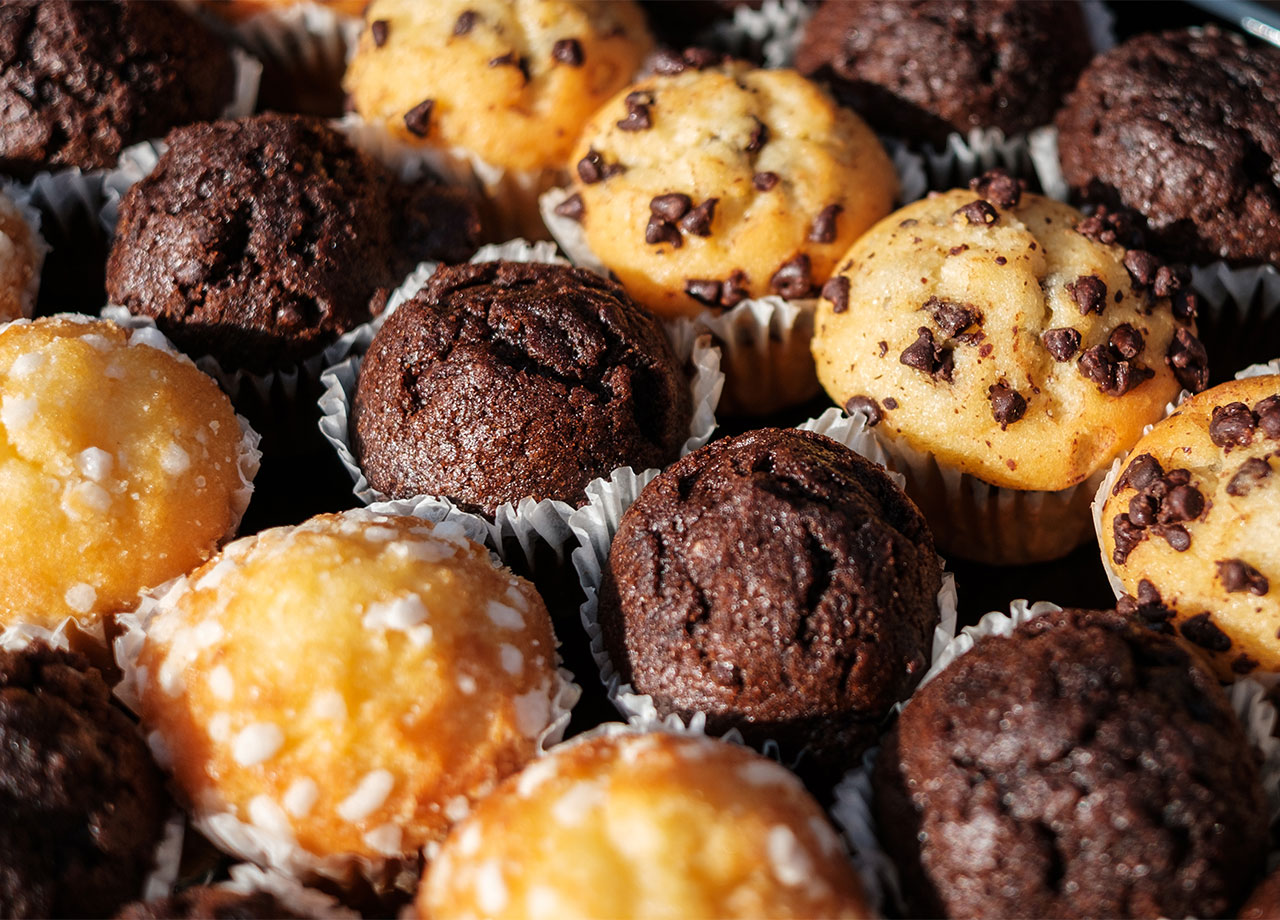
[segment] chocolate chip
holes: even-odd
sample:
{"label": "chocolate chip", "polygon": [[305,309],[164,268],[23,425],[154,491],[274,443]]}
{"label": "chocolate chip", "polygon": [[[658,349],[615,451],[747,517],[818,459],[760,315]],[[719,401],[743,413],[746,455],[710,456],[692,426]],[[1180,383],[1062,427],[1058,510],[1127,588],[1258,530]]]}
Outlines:
{"label": "chocolate chip", "polygon": [[435,103],[433,99],[426,99],[415,106],[404,115],[404,123],[408,131],[416,137],[426,137],[429,132],[432,113]]}
{"label": "chocolate chip", "polygon": [[970,180],[969,188],[983,198],[992,202],[999,208],[1013,208],[1019,204],[1025,183],[1012,177],[1003,169],[992,169]]}
{"label": "chocolate chip", "polygon": [[588,152],[577,164],[578,175],[585,184],[593,184],[623,172],[625,168],[620,163],[609,164],[605,162],[602,155],[591,147]]}
{"label": "chocolate chip", "polygon": [[1153,496],[1143,493],[1138,493],[1131,498],[1128,507],[1128,517],[1133,524],[1140,527],[1150,527],[1158,522],[1159,504]]}
{"label": "chocolate chip", "polygon": [[1209,376],[1208,359],[1204,346],[1198,338],[1185,328],[1178,328],[1169,346],[1166,357],[1166,361],[1172,369],[1175,377],[1184,388],[1194,393],[1200,392],[1206,388]]}
{"label": "chocolate chip", "polygon": [[753,185],[758,191],[765,192],[774,188],[779,183],[779,178],[777,174],[773,172],[766,171],[753,174]]}
{"label": "chocolate chip", "polygon": [[1076,329],[1066,327],[1048,329],[1042,336],[1042,341],[1045,347],[1056,361],[1063,362],[1070,360],[1077,353],[1081,340],[1080,334]]}
{"label": "chocolate chip", "polygon": [[886,353],[888,349],[888,345],[887,341],[882,340],[877,343],[878,356],[883,358]]}
{"label": "chocolate chip", "polygon": [[1118,243],[1128,248],[1140,248],[1142,244],[1137,221],[1132,212],[1125,210],[1112,210],[1100,205],[1094,215],[1087,217],[1075,226],[1075,230],[1091,240],[1109,245]]}
{"label": "chocolate chip", "polygon": [[370,33],[375,47],[380,48],[384,46],[387,40],[389,31],[389,22],[383,18],[370,23]]}
{"label": "chocolate chip", "polygon": [[1226,488],[1227,494],[1236,497],[1243,497],[1269,477],[1271,471],[1268,462],[1260,458],[1250,458],[1245,461],[1233,476]]}
{"label": "chocolate chip", "polygon": [[1118,397],[1123,395],[1146,380],[1154,376],[1154,372],[1142,365],[1122,358],[1108,345],[1096,345],[1084,351],[1076,363],[1081,374],[1094,383],[1103,394]]}
{"label": "chocolate chip", "polygon": [[969,248],[967,244],[961,244],[957,246],[951,247],[948,251],[949,256],[956,256],[968,250]]}
{"label": "chocolate chip", "polygon": [[1162,265],[1157,270],[1152,287],[1153,294],[1158,297],[1169,297],[1176,291],[1183,287],[1183,279],[1178,272],[1168,265]]}
{"label": "chocolate chip", "polygon": [[1161,524],[1168,524],[1192,521],[1199,517],[1205,506],[1203,495],[1198,489],[1190,485],[1179,485],[1170,490],[1161,503],[1158,519]]}
{"label": "chocolate chip", "polygon": [[918,339],[901,353],[899,360],[902,364],[927,374],[936,379],[952,382],[953,358],[951,350],[943,348],[935,344],[932,333],[927,327],[919,327],[918,332]]}
{"label": "chocolate chip", "polygon": [[909,218],[901,221],[898,226],[903,229],[914,227],[918,225],[918,220],[913,218]]}
{"label": "chocolate chip", "polygon": [[649,107],[653,105],[654,99],[651,93],[640,91],[635,91],[628,94],[624,100],[628,115],[615,123],[620,130],[631,132],[647,130],[653,126]]}
{"label": "chocolate chip", "polygon": [[527,59],[522,56],[517,56],[513,50],[489,60],[487,65],[490,67],[510,66],[517,67],[522,74],[525,83],[529,82],[530,77],[530,73]]}
{"label": "chocolate chip", "polygon": [[972,326],[981,322],[982,314],[971,304],[956,302],[932,296],[922,305],[930,313],[945,337],[953,337]]}
{"label": "chocolate chip", "polygon": [[767,126],[753,115],[752,118],[755,124],[750,134],[748,142],[745,148],[745,152],[752,153],[758,152],[768,141],[769,137],[769,130]]}
{"label": "chocolate chip", "polygon": [[1265,596],[1269,590],[1269,580],[1255,568],[1242,560],[1235,558],[1215,562],[1219,579],[1228,593],[1248,592],[1256,596]]}
{"label": "chocolate chip", "polygon": [[1241,675],[1247,675],[1259,666],[1259,662],[1242,652],[1239,656],[1234,659],[1231,665],[1231,670],[1235,673]]}
{"label": "chocolate chip", "polygon": [[679,222],[680,228],[691,234],[704,237],[710,235],[715,208],[718,202],[718,198],[709,198],[688,212]]}
{"label": "chocolate chip", "polygon": [[721,305],[726,308],[731,308],[749,296],[749,277],[741,270],[734,270],[724,282],[720,300]]}
{"label": "chocolate chip", "polygon": [[842,276],[834,276],[825,283],[821,290],[821,296],[832,303],[833,313],[838,314],[845,312],[848,308],[851,284],[849,278]]}
{"label": "chocolate chip", "polygon": [[1172,612],[1163,603],[1161,596],[1149,580],[1141,579],[1138,585],[1137,596],[1123,595],[1117,603],[1117,610],[1122,613],[1140,618],[1146,623],[1153,626],[1165,623],[1172,618]]}
{"label": "chocolate chip", "polygon": [[1127,466],[1115,484],[1112,494],[1117,495],[1126,488],[1132,488],[1138,490],[1144,490],[1163,476],[1163,469],[1158,460],[1148,453],[1144,453],[1135,457]]}
{"label": "chocolate chip", "polygon": [[722,285],[720,281],[705,279],[688,279],[685,283],[684,290],[690,297],[708,306],[719,306],[722,289]]}
{"label": "chocolate chip", "polygon": [[654,213],[650,217],[645,229],[645,242],[652,245],[666,243],[671,245],[673,249],[683,246],[683,239],[676,225],[663,219]]}
{"label": "chocolate chip", "polygon": [[1266,398],[1255,405],[1253,411],[1258,419],[1258,427],[1268,439],[1280,439],[1280,395]]}
{"label": "chocolate chip", "polygon": [[889,397],[883,400],[883,404],[884,408],[892,411],[898,409],[899,405],[896,399]]}
{"label": "chocolate chip", "polygon": [[1218,627],[1211,621],[1209,612],[1205,612],[1189,618],[1180,624],[1180,630],[1187,639],[1197,645],[1210,651],[1219,653],[1229,651],[1232,645],[1231,639]]}
{"label": "chocolate chip", "polygon": [[1128,359],[1136,358],[1142,351],[1144,347],[1144,340],[1141,334],[1131,325],[1126,322],[1114,328],[1107,342],[1113,350],[1123,358]]}
{"label": "chocolate chip", "polygon": [[1147,531],[1143,528],[1133,524],[1127,514],[1120,514],[1113,521],[1113,535],[1115,545],[1112,558],[1116,565],[1123,565],[1134,548],[1147,538]]}
{"label": "chocolate chip", "polygon": [[719,61],[721,56],[716,52],[708,48],[702,47],[689,47],[682,52],[682,59],[686,65],[696,70],[702,70],[714,65]]}
{"label": "chocolate chip", "polygon": [[692,206],[692,199],[688,195],[681,193],[667,193],[653,197],[649,205],[651,213],[665,220],[673,222],[678,220],[688,212]]}
{"label": "chocolate chip", "polygon": [[1184,289],[1175,293],[1170,302],[1175,319],[1183,323],[1189,323],[1195,319],[1198,312],[1198,297],[1194,291]]}
{"label": "chocolate chip", "polygon": [[654,53],[649,60],[648,67],[654,74],[663,75],[675,75],[683,72],[688,67],[680,54],[665,48]]}
{"label": "chocolate chip", "polygon": [[555,214],[579,222],[583,219],[585,212],[585,205],[580,193],[574,193],[565,199],[553,209]]}
{"label": "chocolate chip", "polygon": [[1007,259],[1003,256],[997,256],[994,260],[997,265],[1003,265],[1007,264]]}
{"label": "chocolate chip", "polygon": [[1152,528],[1152,532],[1164,539],[1172,549],[1178,552],[1185,552],[1191,546],[1191,540],[1188,532],[1180,523],[1170,525],[1158,525]]}
{"label": "chocolate chip", "polygon": [[990,356],[993,353],[994,347],[989,343],[983,345],[979,348],[978,353],[980,358],[985,358]]}
{"label": "chocolate chip", "polygon": [[987,388],[992,408],[993,417],[1003,430],[1007,429],[1008,425],[1020,420],[1025,414],[1028,402],[1018,393],[1002,382]]}
{"label": "chocolate chip", "polygon": [[453,31],[453,36],[462,36],[468,34],[473,28],[478,18],[477,12],[470,10],[464,10],[458,17],[454,24]]}
{"label": "chocolate chip", "polygon": [[866,423],[868,427],[874,427],[883,419],[883,413],[879,404],[872,398],[860,395],[851,397],[845,404],[844,408],[847,415],[852,416],[855,412],[860,411],[866,415]]}
{"label": "chocolate chip", "polygon": [[808,255],[800,253],[783,263],[770,279],[770,289],[783,298],[794,299],[808,296],[812,288],[811,273],[811,263]]}
{"label": "chocolate chip", "polygon": [[1066,289],[1077,305],[1081,315],[1087,315],[1092,312],[1101,315],[1106,307],[1107,289],[1105,283],[1097,276],[1092,274],[1079,277],[1075,281],[1066,283]]}
{"label": "chocolate chip", "polygon": [[823,208],[813,221],[809,229],[807,237],[809,241],[822,244],[831,243],[836,239],[836,222],[839,215],[844,209],[842,205],[832,204]]}
{"label": "chocolate chip", "polygon": [[999,218],[998,212],[985,199],[978,199],[954,211],[955,216],[963,216],[970,224],[988,226],[995,224]]}
{"label": "chocolate chip", "polygon": [[552,54],[553,59],[568,66],[577,67],[581,66],[585,60],[581,43],[575,38],[558,39],[553,45]]}
{"label": "chocolate chip", "polygon": [[1234,447],[1250,445],[1257,424],[1253,414],[1243,402],[1234,402],[1223,406],[1213,407],[1208,430],[1210,437],[1214,444],[1228,452]]}
{"label": "chocolate chip", "polygon": [[1156,272],[1161,266],[1159,259],[1150,252],[1135,249],[1126,252],[1123,259],[1123,263],[1130,276],[1135,287],[1142,288],[1149,287],[1155,278]]}

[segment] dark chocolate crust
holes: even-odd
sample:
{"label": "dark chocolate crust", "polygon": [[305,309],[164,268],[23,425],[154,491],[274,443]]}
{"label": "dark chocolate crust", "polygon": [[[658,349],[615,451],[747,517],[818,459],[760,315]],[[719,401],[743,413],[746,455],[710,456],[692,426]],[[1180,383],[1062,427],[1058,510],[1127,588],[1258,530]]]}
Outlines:
{"label": "dark chocolate crust", "polygon": [[209,886],[196,886],[184,890],[169,897],[146,902],[137,902],[127,905],[117,915],[118,920],[272,920],[276,918],[299,918],[305,916],[287,909],[272,893],[261,891],[239,893]]}
{"label": "dark chocolate crust", "polygon": [[232,97],[234,74],[229,48],[210,29],[169,1],[115,0],[104,2],[45,0],[34,3],[9,1],[0,5],[0,172],[25,178],[42,169],[77,167],[85,169],[112,167],[125,146],[162,135],[176,125],[218,117]]}
{"label": "dark chocolate crust", "polygon": [[149,873],[170,805],[158,770],[132,722],[113,704],[108,686],[83,657],[36,643],[19,652],[0,653],[0,917],[94,917],[110,915],[123,903],[138,896]]}
{"label": "dark chocolate crust", "polygon": [[932,537],[920,512],[880,468],[827,437],[793,429],[763,429],[712,443],[679,461],[646,487],[624,516],[612,547],[602,592],[600,618],[610,656],[625,681],[652,697],[661,715],[707,711],[712,731],[738,727],[750,741],[778,740],[791,756],[806,747],[819,760],[849,765],[874,741],[892,704],[908,695],[927,667],[941,575]]}
{"label": "dark chocolate crust", "polygon": [[810,21],[796,56],[796,69],[829,85],[841,103],[859,112],[876,130],[914,141],[942,143],[951,131],[965,132],[976,127],[994,127],[1013,134],[1050,122],[1062,98],[1091,56],[1091,45],[1078,3],[1055,0],[827,0]]}
{"label": "dark chocolate crust", "polygon": [[371,485],[388,496],[442,495],[492,514],[501,503],[530,497],[582,504],[587,483],[627,464],[638,470],[670,464],[688,436],[691,412],[690,390],[658,322],[616,284],[587,271],[540,263],[493,262],[441,268],[415,297],[399,307],[378,332],[362,365],[353,404],[351,431],[356,453]]}
{"label": "dark chocolate crust", "polygon": [[1011,638],[984,638],[914,695],[886,740],[874,771],[875,813],[885,846],[899,868],[912,916],[989,917],[1219,917],[1238,905],[1261,869],[1267,841],[1266,809],[1253,752],[1216,679],[1184,646],[1114,611],[1067,611],[1045,614],[1019,627]]}
{"label": "dark chocolate crust", "polygon": [[389,292],[419,259],[462,259],[474,248],[479,228],[473,207],[456,193],[435,185],[401,186],[383,166],[352,147],[343,136],[318,119],[270,114],[244,119],[194,125],[176,130],[167,137],[169,147],[152,173],[132,187],[120,205],[120,221],[106,271],[108,296],[132,312],[152,316],[181,349],[193,355],[212,354],[226,367],[263,372],[294,364],[320,351],[342,333],[366,321],[381,309]]}
{"label": "dark chocolate crust", "polygon": [[1280,166],[1280,50],[1210,28],[1138,35],[1092,61],[1057,117],[1060,156],[1065,177],[1077,195],[1088,201],[1131,207],[1145,216],[1153,249],[1184,261],[1280,262],[1280,193],[1273,178]]}

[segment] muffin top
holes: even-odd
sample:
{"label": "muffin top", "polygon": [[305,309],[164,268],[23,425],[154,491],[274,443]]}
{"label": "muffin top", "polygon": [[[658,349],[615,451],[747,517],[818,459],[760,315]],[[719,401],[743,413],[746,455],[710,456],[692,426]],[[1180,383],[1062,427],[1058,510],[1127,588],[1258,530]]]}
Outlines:
{"label": "muffin top", "polygon": [[1268,814],[1253,755],[1241,726],[1211,672],[1174,639],[1155,633],[1112,611],[1069,610],[1041,615],[1017,628],[1011,637],[985,637],[914,694],[882,748],[873,777],[877,823],[901,873],[912,916],[983,917],[1207,917],[1228,915],[1263,866]]}
{"label": "muffin top", "polygon": [[1209,655],[1225,680],[1261,669],[1280,670],[1280,561],[1274,549],[1280,542],[1280,487],[1274,483],[1273,468],[1280,451],[1280,376],[1262,376],[1227,382],[1189,399],[1136,443],[1102,510],[1101,545],[1140,614],[1155,624],[1170,623]]}
{"label": "muffin top", "polygon": [[47,247],[36,228],[32,227],[16,203],[8,195],[0,194],[0,323],[29,315],[33,312],[40,281],[40,272]]}
{"label": "muffin top", "polygon": [[1140,249],[1125,249],[1132,241],[1120,214],[1088,218],[1065,204],[1024,192],[1008,176],[991,174],[975,180],[972,191],[952,190],[911,204],[882,221],[855,244],[823,291],[812,348],[820,381],[838,405],[867,409],[878,433],[999,487],[1030,490],[1061,490],[1083,481],[1133,444],[1183,387],[1199,391],[1207,382],[1204,348],[1194,334],[1194,299],[1188,277]]}
{"label": "muffin top", "polygon": [[37,3],[5,2],[0,10],[0,172],[27,177],[40,170],[77,167],[85,170],[114,166],[121,151],[131,144],[160,136],[176,125],[217,117],[232,98],[234,74],[229,48],[215,33],[170,1],[114,0],[87,3],[70,0],[43,0]]}
{"label": "muffin top", "polygon": [[101,675],[84,657],[36,642],[19,651],[0,651],[0,779],[0,861],[0,914],[9,917],[107,917],[122,904],[140,894],[153,862],[171,806],[163,788],[163,779],[129,717],[112,703],[111,692]]}
{"label": "muffin top", "polygon": [[400,186],[387,168],[352,147],[345,138],[318,119],[267,114],[179,128],[167,136],[168,149],[151,173],[132,187],[123,200],[106,276],[109,298],[135,313],[149,315],[186,353],[214,355],[224,366],[263,372],[295,363],[324,349],[333,339],[380,311],[388,293],[420,259],[464,259],[473,250],[479,227],[473,207],[458,193],[430,184]]}
{"label": "muffin top", "polygon": [[504,784],[452,833],[426,874],[416,902],[421,915],[435,918],[494,917],[511,918],[588,917],[857,918],[872,915],[835,831],[796,777],[784,768],[741,747],[695,735],[600,733],[557,747]]}
{"label": "muffin top", "polygon": [[491,262],[441,267],[421,291],[394,312],[378,332],[361,367],[352,412],[352,439],[363,470],[373,488],[389,496],[441,495],[492,514],[500,504],[530,497],[581,504],[586,484],[624,465],[642,469],[670,464],[689,435],[691,400],[688,384],[657,321],[627,296],[620,286],[588,271],[543,263]]}
{"label": "muffin top", "polygon": [[405,141],[462,149],[499,168],[517,171],[561,168],[588,116],[632,77],[652,44],[641,10],[630,0],[518,0],[509,3],[490,0],[374,0],[366,12],[366,27],[343,81],[357,112],[368,122],[381,123]]}
{"label": "muffin top", "polygon": [[1207,27],[1135,36],[1093,60],[1057,117],[1062,173],[1076,193],[1089,200],[1130,206],[1143,214],[1159,250],[1186,261],[1280,262],[1280,201],[1275,176],[1280,167],[1280,50],[1261,42],[1249,45],[1242,37]]}
{"label": "muffin top", "polygon": [[583,130],[573,155],[574,183],[558,212],[581,222],[587,246],[637,300],[665,317],[731,307],[746,298],[775,294],[791,299],[813,296],[853,240],[891,209],[899,188],[893,165],[872,132],[855,115],[839,107],[814,84],[790,70],[758,70],[737,61],[712,67],[710,55],[659,56],[656,73],[624,89],[597,111]]}
{"label": "muffin top", "polygon": [[998,128],[1010,134],[1048,123],[1093,51],[1079,3],[1050,0],[827,0],[809,21],[795,57],[798,71],[830,85],[839,100],[866,118],[877,130],[915,141],[942,144],[953,130],[964,134],[974,128]]}
{"label": "muffin top", "polygon": [[651,695],[660,714],[706,712],[714,731],[737,727],[752,741],[778,740],[791,757],[802,748],[846,768],[877,737],[879,724],[893,704],[908,695],[927,667],[941,575],[931,535],[919,511],[880,468],[825,436],[794,429],[765,429],[716,441],[682,459],[649,484],[623,516],[611,549],[599,613],[612,662],[638,693]]}

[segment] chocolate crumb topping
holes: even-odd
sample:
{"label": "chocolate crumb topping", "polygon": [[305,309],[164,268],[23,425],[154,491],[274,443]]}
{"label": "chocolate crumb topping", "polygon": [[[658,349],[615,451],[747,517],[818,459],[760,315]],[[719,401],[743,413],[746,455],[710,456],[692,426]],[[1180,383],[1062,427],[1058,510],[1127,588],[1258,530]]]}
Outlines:
{"label": "chocolate crumb topping", "polygon": [[1269,477],[1271,472],[1269,464],[1261,458],[1249,458],[1240,467],[1229,482],[1226,488],[1227,494],[1236,497],[1242,497],[1247,495],[1256,487],[1260,485]]}
{"label": "chocolate crumb topping", "polygon": [[1066,327],[1048,329],[1042,336],[1042,341],[1045,347],[1056,361],[1064,362],[1069,360],[1077,354],[1081,340],[1080,333],[1075,329]]}
{"label": "chocolate crumb topping", "polygon": [[772,190],[779,183],[779,177],[775,172],[766,171],[753,174],[753,185],[756,190],[763,192]]}
{"label": "chocolate crumb topping", "polygon": [[811,273],[811,263],[807,254],[800,253],[783,263],[770,279],[770,289],[779,296],[789,299],[795,299],[808,296],[812,288]]}
{"label": "chocolate crumb topping", "polygon": [[1210,651],[1220,653],[1229,651],[1232,646],[1231,638],[1212,622],[1209,612],[1205,612],[1194,616],[1182,622],[1179,628],[1185,638],[1197,645]]}
{"label": "chocolate crumb topping", "polygon": [[453,31],[453,36],[462,36],[468,34],[473,28],[478,18],[478,14],[472,10],[464,10],[458,17],[454,24]]}
{"label": "chocolate crumb topping", "polygon": [[935,344],[932,332],[926,327],[919,327],[917,340],[902,352],[899,359],[900,363],[929,375],[936,380],[952,381],[954,358],[951,350]]}
{"label": "chocolate crumb topping", "polygon": [[1066,284],[1066,289],[1076,304],[1081,314],[1086,316],[1090,313],[1102,314],[1106,306],[1107,290],[1105,283],[1096,275],[1086,275]]}
{"label": "chocolate crumb topping", "polygon": [[833,313],[838,314],[845,312],[848,308],[851,284],[849,279],[844,276],[834,276],[825,283],[821,290],[822,297],[832,303]]}
{"label": "chocolate crumb topping", "polygon": [[1013,178],[1004,170],[999,168],[986,171],[980,176],[972,178],[969,183],[969,188],[983,198],[993,203],[999,208],[1014,208],[1019,204],[1022,193],[1025,189],[1025,182]]}
{"label": "chocolate crumb topping", "polygon": [[1175,377],[1183,387],[1195,394],[1207,388],[1209,375],[1207,352],[1199,339],[1185,328],[1178,328],[1167,352],[1166,361],[1173,371]]}
{"label": "chocolate crumb topping", "polygon": [[628,94],[624,100],[627,111],[626,117],[616,122],[617,127],[621,130],[631,132],[646,130],[652,128],[652,121],[650,109],[654,102],[654,97],[650,92],[636,91]]}
{"label": "chocolate crumb topping", "polygon": [[859,395],[851,397],[845,404],[844,408],[847,415],[851,416],[856,412],[862,412],[866,418],[867,427],[875,427],[883,418],[883,413],[879,404],[873,398]]}
{"label": "chocolate crumb topping", "polygon": [[999,218],[998,212],[989,202],[983,199],[978,199],[955,210],[954,215],[964,217],[969,224],[988,226],[995,224]]}
{"label": "chocolate crumb topping", "polygon": [[1007,429],[1008,425],[1020,420],[1025,414],[1027,406],[1025,398],[1002,382],[987,388],[992,408],[993,417],[1003,430]]}
{"label": "chocolate crumb topping", "polygon": [[692,206],[692,201],[689,195],[681,193],[667,193],[653,197],[649,205],[651,213],[664,220],[674,222],[687,214]]}
{"label": "chocolate crumb topping", "polygon": [[1256,596],[1265,596],[1269,590],[1269,580],[1254,567],[1240,559],[1219,560],[1215,563],[1219,579],[1228,593],[1248,592]]}
{"label": "chocolate crumb topping", "polygon": [[822,244],[833,242],[836,238],[836,222],[839,215],[844,209],[842,205],[832,203],[821,210],[810,226],[807,237],[809,241]]}
{"label": "chocolate crumb topping", "polygon": [[585,215],[585,205],[580,193],[574,193],[565,199],[553,209],[555,214],[576,221],[580,223]]}
{"label": "chocolate crumb topping", "polygon": [[982,315],[972,304],[960,303],[932,296],[922,305],[930,313],[945,337],[953,337],[973,326],[981,323]]}
{"label": "chocolate crumb topping", "polygon": [[389,32],[389,23],[386,19],[374,20],[370,25],[370,33],[376,48],[382,48],[385,44],[387,40]]}
{"label": "chocolate crumb topping", "polygon": [[552,51],[552,58],[561,63],[574,67],[580,67],[584,61],[584,54],[580,41],[575,38],[566,38],[555,41]]}
{"label": "chocolate crumb topping", "polygon": [[718,198],[708,198],[698,206],[688,211],[679,221],[679,227],[686,232],[695,235],[704,237],[709,236],[716,206],[718,202]]}
{"label": "chocolate crumb topping", "polygon": [[426,99],[412,108],[404,115],[403,120],[408,131],[416,137],[426,137],[429,132],[431,118],[435,102],[433,99]]}

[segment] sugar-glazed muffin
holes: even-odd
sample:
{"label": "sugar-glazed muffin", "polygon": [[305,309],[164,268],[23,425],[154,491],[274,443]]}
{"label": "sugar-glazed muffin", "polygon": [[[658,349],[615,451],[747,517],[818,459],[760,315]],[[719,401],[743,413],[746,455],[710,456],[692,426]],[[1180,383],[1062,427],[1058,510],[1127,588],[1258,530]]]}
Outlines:
{"label": "sugar-glazed muffin", "polygon": [[132,607],[139,592],[187,572],[207,560],[234,533],[250,495],[247,481],[257,469],[256,435],[245,435],[228,399],[209,378],[176,353],[153,328],[129,331],[111,322],[55,317],[13,323],[0,329],[0,601],[0,628],[20,621],[50,627],[69,616],[91,625],[104,615]]}
{"label": "sugar-glazed muffin", "polygon": [[397,860],[415,861],[419,849],[438,842],[475,801],[517,770],[563,730],[574,689],[557,672],[556,641],[546,609],[533,587],[495,564],[484,547],[466,538],[459,524],[360,510],[316,517],[301,525],[272,529],[230,544],[221,555],[183,580],[141,612],[144,641],[132,672],[149,741],[205,834],[230,852],[293,874],[313,870],[337,875],[358,865],[371,875]]}
{"label": "sugar-glazed muffin", "polygon": [[1226,382],[1188,400],[1135,444],[1112,487],[1104,494],[1099,533],[1104,557],[1127,593],[1120,603],[1152,624],[1175,630],[1210,657],[1222,678],[1229,680],[1255,671],[1280,672],[1280,485],[1276,481],[1276,459],[1280,454],[1280,376],[1268,375]]}
{"label": "sugar-glazed muffin", "polygon": [[924,511],[944,552],[1000,563],[1040,561],[1066,554],[1089,533],[1089,499],[1109,463],[1133,444],[1183,387],[1197,392],[1208,383],[1204,349],[1195,335],[1193,296],[1187,276],[1133,245],[1132,229],[1120,214],[1087,217],[1065,204],[1024,192],[1004,174],[988,174],[966,189],[934,195],[895,212],[856,242],[824,289],[812,345],[820,379],[835,403],[864,413],[908,482],[908,491]]}
{"label": "sugar-glazed muffin", "polygon": [[601,732],[560,746],[507,781],[455,829],[428,870],[416,900],[420,915],[438,920],[469,917],[550,920],[571,917],[859,918],[873,916],[837,835],[798,779],[784,768],[741,747],[694,735]]}
{"label": "sugar-glazed muffin", "polygon": [[35,225],[38,214],[22,207],[7,195],[0,193],[0,323],[25,316],[29,317],[34,311],[44,257],[48,247]]}

